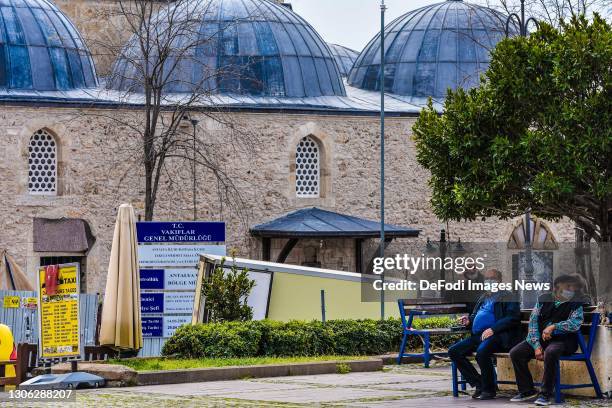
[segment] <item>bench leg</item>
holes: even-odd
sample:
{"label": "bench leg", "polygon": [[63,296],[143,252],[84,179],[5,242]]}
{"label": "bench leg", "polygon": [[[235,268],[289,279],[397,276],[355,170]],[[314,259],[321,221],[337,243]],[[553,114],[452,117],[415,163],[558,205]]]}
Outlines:
{"label": "bench leg", "polygon": [[424,334],[424,353],[423,351],[424,367],[429,369],[431,357],[430,354],[430,338],[429,334]]}
{"label": "bench leg", "polygon": [[408,336],[408,334],[404,332],[398,355],[397,362],[398,365],[401,365],[402,361],[402,358],[404,354]]}
{"label": "bench leg", "polygon": [[453,397],[459,397],[458,382],[457,368],[454,362],[451,363],[452,384],[452,393]]}
{"label": "bench leg", "polygon": [[559,404],[563,402],[563,397],[561,391],[561,386],[560,388],[561,383],[560,378],[561,374],[560,361],[556,361],[555,380],[555,401],[558,405]]}
{"label": "bench leg", "polygon": [[590,360],[586,360],[585,362],[587,367],[588,372],[596,394],[598,398],[602,398],[603,396],[598,380],[591,361]]}

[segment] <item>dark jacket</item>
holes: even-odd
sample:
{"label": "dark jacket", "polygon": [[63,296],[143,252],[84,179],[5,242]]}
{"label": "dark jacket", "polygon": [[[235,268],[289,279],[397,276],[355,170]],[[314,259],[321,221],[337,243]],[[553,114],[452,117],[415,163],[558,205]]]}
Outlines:
{"label": "dark jacket", "polygon": [[[540,335],[548,324],[553,324],[567,320],[574,311],[585,304],[588,304],[588,300],[580,295],[576,296],[568,302],[561,303],[558,307],[555,307],[555,300],[552,294],[548,293],[540,296],[538,302],[541,308],[538,318],[538,327]],[[573,354],[578,348],[578,341],[576,333],[555,333],[551,339],[555,341],[562,341],[565,345],[565,354]]]}
{"label": "dark jacket", "polygon": [[[522,340],[521,325],[521,319],[520,304],[516,302],[512,293],[507,291],[498,293],[494,306],[495,323],[491,328],[495,335],[499,336],[503,347],[508,351]],[[471,329],[475,318],[478,311],[489,294],[486,293],[480,296],[472,312],[469,317],[468,329]]]}

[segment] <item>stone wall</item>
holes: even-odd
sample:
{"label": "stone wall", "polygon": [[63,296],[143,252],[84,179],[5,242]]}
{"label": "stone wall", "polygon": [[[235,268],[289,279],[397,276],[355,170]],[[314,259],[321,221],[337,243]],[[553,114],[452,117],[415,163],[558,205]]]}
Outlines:
{"label": "stone wall", "polygon": [[[260,243],[249,236],[247,229],[299,208],[314,206],[375,220],[379,217],[379,186],[378,119],[374,117],[284,114],[227,113],[222,116],[238,130],[230,131],[213,118],[200,115],[199,137],[205,138],[211,145],[209,157],[220,166],[234,184],[243,202],[236,205],[235,194],[220,199],[218,182],[204,167],[198,167],[198,218],[205,220],[224,220],[228,222],[228,246],[236,248],[239,256],[261,257]],[[139,163],[138,139],[128,128],[107,117],[126,117],[140,113],[114,110],[85,110],[54,108],[4,107],[0,113],[0,135],[4,147],[0,152],[0,180],[2,229],[0,233],[0,248],[6,247],[33,277],[40,255],[32,251],[32,217],[61,217],[82,218],[88,222],[97,240],[87,257],[88,292],[103,292],[107,263],[117,207],[124,202],[133,203],[139,214],[143,214],[143,185]],[[414,146],[409,133],[415,118],[388,118],[386,207],[388,223],[422,229],[420,240],[404,240],[390,247],[389,252],[401,252],[409,244],[420,250],[426,238],[438,239],[440,228],[447,228],[433,213],[429,204],[428,173],[416,163]],[[27,193],[27,147],[30,136],[39,128],[46,128],[56,136],[59,144],[59,194],[55,196],[32,196]],[[322,172],[328,174],[329,180],[321,198],[296,198],[292,175],[296,142],[306,135],[314,136],[321,144],[327,155]],[[191,170],[187,161],[175,160],[168,163],[168,176],[162,180],[155,216],[157,220],[192,219]],[[484,222],[448,224],[452,240],[506,241],[512,229],[512,222],[491,219]],[[354,270],[353,242],[324,242],[323,259],[327,267]],[[552,224],[552,229],[558,240],[572,241],[573,233],[571,222]],[[317,246],[321,243],[305,241],[289,260],[300,264],[305,258],[303,248]]]}

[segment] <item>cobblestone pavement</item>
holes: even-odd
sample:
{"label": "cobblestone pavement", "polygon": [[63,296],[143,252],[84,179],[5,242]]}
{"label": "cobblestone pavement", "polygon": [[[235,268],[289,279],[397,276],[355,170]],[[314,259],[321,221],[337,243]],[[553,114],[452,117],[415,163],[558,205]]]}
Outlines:
{"label": "cobblestone pavement", "polygon": [[[79,391],[76,404],[56,404],[63,407],[78,406],[100,408],[106,407],[137,408],[184,407],[301,407],[307,406],[328,407],[421,407],[426,408],[465,407],[474,408],[510,406],[528,408],[531,404],[512,404],[508,402],[509,395],[502,395],[495,401],[474,401],[470,397],[452,398],[450,391],[450,373],[447,366],[436,366],[426,370],[419,365],[404,365],[402,366],[388,366],[381,372],[285,377],[262,379],[152,386],[112,389],[87,390]],[[611,401],[569,399],[564,406],[609,407]],[[40,406],[50,407],[54,405],[45,404]]]}

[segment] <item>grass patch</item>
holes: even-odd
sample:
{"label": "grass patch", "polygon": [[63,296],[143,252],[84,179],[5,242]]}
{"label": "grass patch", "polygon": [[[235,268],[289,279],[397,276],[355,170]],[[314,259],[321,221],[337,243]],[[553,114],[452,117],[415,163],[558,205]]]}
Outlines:
{"label": "grass patch", "polygon": [[117,360],[117,359],[107,361],[108,364],[118,364],[126,366],[138,371],[169,370],[175,370],[195,368],[206,368],[235,366],[266,365],[333,361],[363,360],[371,358],[366,356],[318,356],[314,357],[261,357],[239,358],[189,359],[157,358]]}

